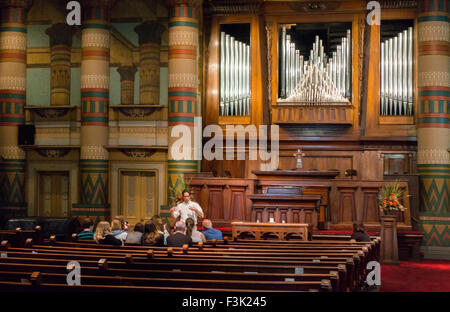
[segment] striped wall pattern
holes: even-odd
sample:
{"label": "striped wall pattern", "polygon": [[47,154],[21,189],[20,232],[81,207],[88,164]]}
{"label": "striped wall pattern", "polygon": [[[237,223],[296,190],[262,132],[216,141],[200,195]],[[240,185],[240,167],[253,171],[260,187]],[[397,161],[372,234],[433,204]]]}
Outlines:
{"label": "striped wall pattern", "polygon": [[424,236],[422,244],[428,246],[433,246],[450,247],[450,213],[444,214],[437,216],[435,214],[426,212],[422,212],[420,215],[420,226],[419,230],[424,232]]}
{"label": "striped wall pattern", "polygon": [[5,218],[26,214],[25,191],[25,153],[18,145],[18,126],[24,124],[24,108],[26,100],[26,71],[27,23],[26,16],[30,1],[17,1],[11,0],[0,2],[0,157],[4,159],[0,163],[0,215]]}
{"label": "striped wall pattern", "polygon": [[0,40],[0,126],[17,126],[24,123],[24,108],[26,96],[26,55],[27,41],[26,16],[27,12],[26,8],[18,7],[6,7],[1,9]]}
{"label": "striped wall pattern", "polygon": [[110,58],[110,10],[114,3],[114,0],[92,1],[85,0],[82,4],[84,15],[81,43],[82,50],[81,71],[81,133],[80,166],[81,183],[80,188],[80,203],[72,208],[72,214],[90,216],[90,215],[105,216],[109,215],[108,194],[108,163],[109,155],[105,147],[108,143],[108,122]]}
{"label": "striped wall pattern", "polygon": [[193,142],[191,145],[191,159],[183,160],[174,160],[171,151],[172,144],[177,140],[170,136],[173,127],[179,125],[186,125],[190,130],[192,139],[194,135],[194,117],[199,114],[197,98],[198,98],[198,54],[199,6],[202,1],[172,1],[173,5],[169,10],[169,82],[168,95],[169,111],[168,115],[169,135],[168,176],[168,185],[169,199],[178,196],[184,187],[184,183],[183,172],[197,172],[198,168],[198,162],[193,159]]}
{"label": "striped wall pattern", "polygon": [[421,220],[420,225],[425,234],[424,245],[429,246],[449,246],[449,217],[450,155],[448,151],[450,139],[450,82],[449,75],[450,59],[448,2],[444,0],[424,0],[419,2],[418,33],[419,50],[418,61],[419,107],[418,124],[418,172],[420,176],[420,200]]}
{"label": "striped wall pattern", "polygon": [[6,160],[0,163],[0,210],[2,213],[7,212],[19,212],[26,214],[25,191],[24,185],[25,181],[25,160]]}

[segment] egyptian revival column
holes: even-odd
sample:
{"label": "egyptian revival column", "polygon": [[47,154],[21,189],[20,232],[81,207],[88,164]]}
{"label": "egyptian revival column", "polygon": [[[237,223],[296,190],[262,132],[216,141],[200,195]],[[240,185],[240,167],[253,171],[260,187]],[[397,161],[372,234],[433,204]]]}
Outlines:
{"label": "egyptian revival column", "polygon": [[156,21],[152,21],[143,23],[135,27],[135,32],[139,35],[140,53],[140,63],[139,67],[140,73],[140,79],[139,94],[140,96],[139,103],[145,105],[159,105],[160,97],[160,51],[161,37],[164,27]]}
{"label": "egyptian revival column", "polygon": [[73,28],[65,23],[56,23],[46,30],[46,34],[50,37],[51,57],[51,84],[50,88],[51,92],[51,97],[50,104],[53,106],[66,106],[70,105],[71,61],[71,52]]}
{"label": "egyptian revival column", "polygon": [[108,161],[109,155],[105,147],[108,143],[108,118],[109,86],[110,36],[110,12],[115,0],[83,0],[82,5],[84,17],[82,35],[81,85],[81,137],[80,160],[80,204],[74,205],[72,215],[109,217],[108,193]]}
{"label": "egyptian revival column", "polygon": [[25,153],[18,145],[18,126],[24,124],[24,109],[26,98],[26,64],[27,30],[26,22],[27,10],[32,4],[32,0],[0,0],[0,7],[0,96],[0,218],[0,222],[9,218],[26,214],[25,189]]}
{"label": "egyptian revival column", "polygon": [[418,33],[419,48],[418,67],[419,100],[418,105],[418,170],[420,176],[420,191],[421,195],[420,218],[421,229],[425,234],[423,242],[425,249],[432,250],[441,247],[450,247],[450,232],[449,228],[450,222],[449,199],[450,175],[450,156],[449,152],[450,142],[450,80],[449,27],[448,2],[444,0],[424,0],[419,2]]}
{"label": "egyptian revival column", "polygon": [[[202,0],[169,0],[169,45],[168,68],[168,102],[169,106],[168,121],[169,144],[168,161],[168,191],[169,205],[173,205],[173,199],[180,194],[184,186],[184,182],[183,173],[193,172],[197,172],[197,162],[194,158],[193,144],[194,136],[194,118],[198,113],[197,93],[198,91],[198,47],[199,15]],[[171,133],[173,128],[180,125],[185,126],[189,129],[191,138],[190,158],[181,160],[175,160],[172,149],[178,138],[172,138]]]}
{"label": "egyptian revival column", "polygon": [[134,90],[135,74],[137,70],[138,69],[134,66],[122,66],[116,69],[120,75],[121,85],[121,105],[131,105],[135,104],[134,101]]}

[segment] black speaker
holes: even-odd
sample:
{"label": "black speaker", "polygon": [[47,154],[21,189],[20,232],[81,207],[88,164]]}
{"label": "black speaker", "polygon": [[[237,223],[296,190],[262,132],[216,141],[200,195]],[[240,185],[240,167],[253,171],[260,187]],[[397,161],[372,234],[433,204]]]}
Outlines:
{"label": "black speaker", "polygon": [[35,133],[35,126],[33,125],[19,125],[18,141],[18,145],[34,145]]}

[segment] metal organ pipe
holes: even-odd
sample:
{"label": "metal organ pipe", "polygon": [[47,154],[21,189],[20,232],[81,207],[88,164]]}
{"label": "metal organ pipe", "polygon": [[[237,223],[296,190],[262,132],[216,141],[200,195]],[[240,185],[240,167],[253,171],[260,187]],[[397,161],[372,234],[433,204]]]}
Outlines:
{"label": "metal organ pipe", "polygon": [[295,44],[293,38],[286,27],[281,27],[280,56],[280,100],[292,98],[307,98],[306,102],[320,102],[325,100],[324,92],[332,93],[333,96],[328,95],[328,101],[333,102],[346,103],[345,97],[350,98],[351,78],[351,31],[348,29],[345,33],[345,37],[340,39],[341,44],[336,47],[336,51],[331,52],[329,57],[325,52],[325,48],[322,41],[319,36],[315,36],[312,48],[306,56],[302,55],[300,51],[295,48]]}
{"label": "metal organ pipe", "polygon": [[221,31],[220,42],[220,58],[219,62],[220,66],[219,72],[220,84],[220,99],[219,103],[221,116],[236,116],[248,114],[250,101],[250,68],[249,45],[238,41],[233,37]]}
{"label": "metal organ pipe", "polygon": [[413,72],[413,57],[412,48],[413,50],[412,26],[402,32],[395,37],[388,39],[381,43],[380,48],[380,115],[413,115],[413,109],[412,82]]}

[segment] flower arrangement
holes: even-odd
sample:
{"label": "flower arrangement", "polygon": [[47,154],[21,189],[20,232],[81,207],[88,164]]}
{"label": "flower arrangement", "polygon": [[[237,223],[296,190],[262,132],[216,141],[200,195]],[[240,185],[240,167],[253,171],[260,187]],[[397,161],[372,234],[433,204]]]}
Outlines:
{"label": "flower arrangement", "polygon": [[379,207],[381,212],[385,215],[392,215],[399,211],[405,211],[406,208],[400,203],[404,191],[401,186],[397,183],[393,184],[387,184],[383,186],[380,190],[378,197],[379,201]]}

